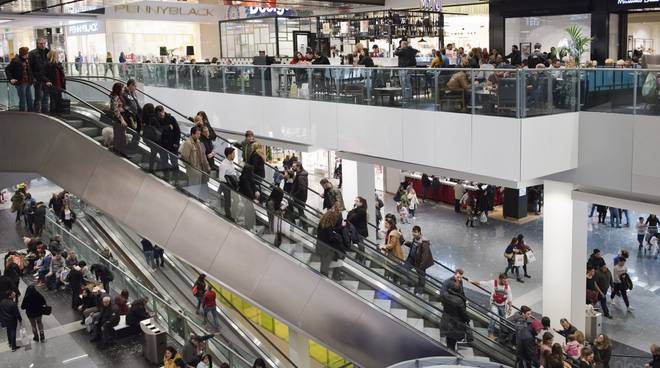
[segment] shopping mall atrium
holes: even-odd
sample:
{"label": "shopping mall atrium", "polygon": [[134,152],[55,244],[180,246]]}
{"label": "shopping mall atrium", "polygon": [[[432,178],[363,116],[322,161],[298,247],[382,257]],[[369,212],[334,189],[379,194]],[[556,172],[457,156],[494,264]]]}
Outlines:
{"label": "shopping mall atrium", "polygon": [[0,5],[0,319],[0,368],[190,367],[195,368],[414,368],[418,367],[613,368],[660,367],[660,183],[660,0],[187,0],[1,0]]}

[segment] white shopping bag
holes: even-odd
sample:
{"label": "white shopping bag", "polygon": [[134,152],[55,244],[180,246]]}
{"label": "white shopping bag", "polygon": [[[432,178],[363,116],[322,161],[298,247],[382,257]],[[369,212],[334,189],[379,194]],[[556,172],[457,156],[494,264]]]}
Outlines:
{"label": "white shopping bag", "polygon": [[525,256],[521,254],[516,254],[515,257],[514,266],[518,267],[524,265],[524,258]]}
{"label": "white shopping bag", "polygon": [[532,262],[536,261],[536,259],[534,253],[530,250],[526,252],[525,256],[527,257],[527,261],[528,263],[532,263]]}
{"label": "white shopping bag", "polygon": [[19,336],[16,338],[20,339],[21,345],[25,350],[30,350],[31,348],[31,340],[28,335],[27,337],[26,329],[24,328],[20,328],[19,332]]}
{"label": "white shopping bag", "polygon": [[488,219],[485,213],[486,212],[482,212],[480,216],[480,223],[484,224],[487,223]]}

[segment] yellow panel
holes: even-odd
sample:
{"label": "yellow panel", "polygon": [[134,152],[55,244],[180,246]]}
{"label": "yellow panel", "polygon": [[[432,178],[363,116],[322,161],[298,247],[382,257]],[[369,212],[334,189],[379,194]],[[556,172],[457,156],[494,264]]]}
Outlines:
{"label": "yellow panel", "polygon": [[328,357],[328,353],[327,349],[322,346],[311,340],[309,340],[309,354],[312,358],[325,366],[326,364],[327,366]]}
{"label": "yellow panel", "polygon": [[280,338],[288,342],[289,340],[289,335],[288,326],[285,324],[276,319],[274,319],[274,334]]}
{"label": "yellow panel", "polygon": [[267,330],[272,333],[274,333],[275,329],[274,322],[274,318],[262,311],[260,314],[260,325]]}

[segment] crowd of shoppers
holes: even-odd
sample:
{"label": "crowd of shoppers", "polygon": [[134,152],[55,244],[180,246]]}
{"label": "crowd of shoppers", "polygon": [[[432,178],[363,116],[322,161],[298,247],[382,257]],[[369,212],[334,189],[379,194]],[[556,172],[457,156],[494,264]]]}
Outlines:
{"label": "crowd of shoppers", "polygon": [[48,49],[44,38],[38,38],[36,48],[30,51],[28,47],[20,47],[17,54],[10,62],[5,69],[5,74],[11,85],[15,86],[19,100],[19,111],[25,111],[47,113],[59,113],[64,112],[64,101],[62,97],[62,91],[66,89],[64,70],[59,60],[60,56],[56,51]]}

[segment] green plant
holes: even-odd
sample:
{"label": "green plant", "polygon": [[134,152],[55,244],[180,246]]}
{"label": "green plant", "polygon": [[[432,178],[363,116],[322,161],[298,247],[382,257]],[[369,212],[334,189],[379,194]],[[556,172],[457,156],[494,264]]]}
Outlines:
{"label": "green plant", "polygon": [[580,64],[581,57],[594,39],[593,37],[589,37],[582,34],[582,29],[576,25],[572,25],[565,30],[568,34],[571,40],[569,47],[569,49],[575,58],[578,65]]}

